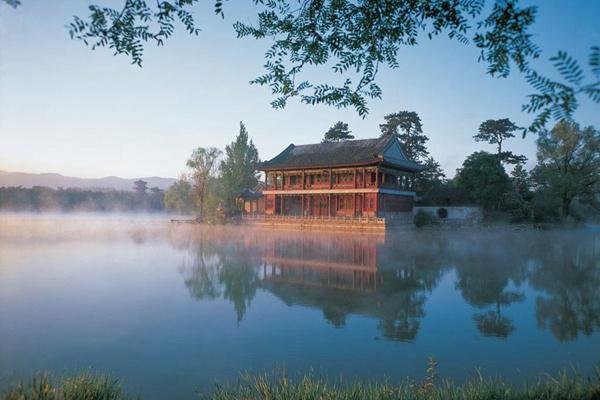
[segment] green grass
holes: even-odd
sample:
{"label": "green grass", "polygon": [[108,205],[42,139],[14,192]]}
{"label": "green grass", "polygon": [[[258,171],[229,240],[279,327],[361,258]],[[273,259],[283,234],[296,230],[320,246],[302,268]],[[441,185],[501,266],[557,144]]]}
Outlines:
{"label": "green grass", "polygon": [[[217,400],[261,399],[268,400],[352,400],[358,399],[375,400],[508,400],[585,400],[600,399],[600,370],[596,369],[596,376],[592,378],[585,378],[576,373],[562,373],[555,377],[548,376],[536,382],[521,386],[512,386],[499,379],[477,377],[461,385],[456,385],[450,381],[437,379],[435,360],[432,360],[425,379],[421,381],[407,380],[401,383],[381,382],[347,382],[329,383],[324,379],[307,376],[292,380],[284,375],[244,375],[237,384],[225,387],[217,386],[208,393],[199,395],[190,394],[190,399]],[[104,376],[97,376],[86,373],[78,376],[55,381],[46,375],[35,377],[26,385],[20,383],[4,394],[4,400],[122,400],[127,399],[117,381]]]}
{"label": "green grass", "polygon": [[123,400],[129,398],[124,395],[121,387],[117,381],[106,376],[100,375],[94,375],[90,373],[82,373],[82,374],[56,381],[46,374],[36,376],[30,380],[28,384],[20,383],[7,391],[4,395],[4,400]]}
{"label": "green grass", "polygon": [[306,377],[296,380],[280,377],[274,380],[268,376],[246,376],[234,387],[224,388],[218,387],[210,393],[200,397],[205,400],[262,399],[277,400],[352,400],[358,399],[373,400],[557,400],[585,400],[600,399],[600,379],[585,379],[577,375],[560,374],[557,378],[548,377],[533,384],[517,387],[505,383],[498,379],[475,378],[462,385],[456,385],[450,381],[427,378],[423,382],[406,381],[397,385],[389,382],[377,383],[345,383],[331,384],[321,379]]}

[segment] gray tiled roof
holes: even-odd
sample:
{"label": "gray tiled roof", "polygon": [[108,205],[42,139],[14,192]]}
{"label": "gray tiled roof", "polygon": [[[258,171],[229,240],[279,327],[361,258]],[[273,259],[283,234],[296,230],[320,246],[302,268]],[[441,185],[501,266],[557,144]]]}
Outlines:
{"label": "gray tiled roof", "polygon": [[[266,170],[278,169],[338,167],[342,166],[375,164],[383,161],[381,156],[391,140],[396,140],[387,137],[373,139],[353,140],[302,145],[297,145],[290,144],[287,148],[274,158],[259,165],[259,169]],[[419,166],[409,161],[405,161],[400,166],[396,161],[395,165],[410,170],[418,170]]]}

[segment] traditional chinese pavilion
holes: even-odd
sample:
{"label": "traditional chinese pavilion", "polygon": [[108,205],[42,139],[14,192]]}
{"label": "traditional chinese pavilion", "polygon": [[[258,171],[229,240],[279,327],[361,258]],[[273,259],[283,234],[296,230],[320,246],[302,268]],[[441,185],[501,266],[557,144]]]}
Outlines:
{"label": "traditional chinese pavilion", "polygon": [[302,145],[291,144],[276,157],[261,164],[259,168],[266,175],[266,186],[262,193],[264,197],[264,214],[271,215],[317,217],[333,217],[337,216],[354,217],[370,216],[385,217],[393,214],[411,212],[414,198],[414,174],[422,169],[419,165],[408,160],[398,139],[394,137],[384,137],[376,139],[355,140]]}

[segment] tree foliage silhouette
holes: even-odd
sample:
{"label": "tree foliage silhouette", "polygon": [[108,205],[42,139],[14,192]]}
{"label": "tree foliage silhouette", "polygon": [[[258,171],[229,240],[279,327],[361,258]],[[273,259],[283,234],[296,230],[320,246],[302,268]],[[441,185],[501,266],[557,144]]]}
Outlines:
{"label": "tree foliage silhouette", "polygon": [[537,153],[538,163],[532,173],[538,192],[542,193],[546,192],[550,194],[550,198],[554,199],[560,203],[561,214],[563,219],[571,215],[571,205],[576,198],[582,203],[587,203],[600,208],[600,204],[597,197],[600,192],[600,132],[593,127],[581,129],[578,124],[571,122],[560,122],[550,131],[543,131],[537,141],[538,149]]}
{"label": "tree foliage silhouette", "polygon": [[205,218],[205,204],[207,189],[210,180],[213,176],[215,172],[217,160],[221,155],[221,151],[213,147],[206,148],[198,147],[194,151],[186,163],[187,167],[192,170],[191,174],[194,185],[194,189],[196,192],[197,207],[201,217]]}
{"label": "tree foliage silhouette", "polygon": [[[238,38],[247,37],[271,40],[271,44],[265,55],[265,72],[254,79],[250,83],[269,87],[274,97],[271,106],[282,109],[294,97],[307,104],[324,104],[340,108],[353,107],[363,118],[369,113],[368,100],[381,98],[382,92],[377,80],[380,67],[395,69],[400,66],[399,51],[405,46],[417,46],[421,37],[432,38],[443,35],[462,44],[475,46],[479,51],[478,61],[487,63],[487,74],[506,78],[514,67],[524,74],[536,91],[523,106],[523,111],[536,114],[534,122],[522,132],[540,132],[551,118],[558,121],[570,120],[581,96],[586,96],[596,103],[600,103],[600,46],[592,46],[589,58],[592,79],[584,83],[583,70],[575,59],[562,50],[551,59],[564,81],[560,82],[547,78],[530,67],[529,60],[539,57],[541,51],[533,42],[529,29],[536,19],[537,7],[520,7],[518,0],[494,1],[489,14],[484,13],[490,0],[432,0],[426,1],[382,0],[310,0],[294,2],[283,0],[254,0],[256,23],[235,22],[233,26]],[[192,8],[200,4],[200,0],[158,0],[154,3],[143,0],[123,0],[123,6],[115,8],[90,5],[88,17],[75,17],[67,26],[71,37],[81,41],[92,48],[107,47],[117,54],[127,55],[133,64],[142,65],[145,46],[151,42],[161,47],[173,34],[178,23],[192,36],[201,32],[192,14]],[[334,76],[322,82],[313,81],[303,74],[305,69],[315,67],[330,68]],[[224,18],[224,0],[213,0],[213,13]],[[21,4],[21,0],[1,0],[15,8]]]}
{"label": "tree foliage silhouette", "polygon": [[[414,1],[392,0],[307,0],[295,4],[285,0],[255,1],[257,16],[255,25],[236,21],[234,28],[238,36],[273,40],[265,55],[265,73],[252,80],[253,84],[268,86],[275,97],[271,104],[276,108],[284,108],[290,98],[299,97],[302,102],[309,104],[325,104],[337,107],[353,107],[363,118],[368,112],[368,99],[381,98],[382,91],[377,82],[380,65],[394,69],[399,67],[398,53],[403,46],[416,46],[421,36],[429,38],[444,35],[466,45],[473,43],[479,50],[478,60],[486,63],[489,75],[506,77],[514,64],[521,72],[527,69],[529,59],[537,57],[540,50],[532,43],[529,28],[535,19],[536,7],[519,7],[517,0],[495,1],[488,16],[484,14],[486,0],[461,1],[457,0]],[[200,2],[196,0],[158,1],[154,4],[143,0],[125,0],[122,9],[91,5],[88,18],[75,17],[68,26],[71,37],[82,41],[93,48],[110,47],[117,54],[127,55],[135,65],[142,65],[144,48],[147,43],[161,45],[174,34],[176,23],[181,23],[188,33],[196,36],[201,31],[189,10]],[[330,66],[334,75],[341,77],[338,84],[331,83],[338,79],[321,82],[314,82],[303,77],[305,67]],[[213,2],[215,14],[224,17],[223,0]]]}
{"label": "tree foliage silhouette", "polygon": [[257,178],[256,167],[259,161],[258,151],[249,136],[244,124],[240,122],[239,133],[233,142],[225,147],[225,157],[220,165],[221,179],[226,192],[226,201],[233,202],[233,194],[247,188],[253,188],[257,182]]}
{"label": "tree foliage silhouette", "polygon": [[324,135],[323,142],[336,142],[346,140],[354,139],[354,137],[349,129],[348,124],[341,121],[338,121],[331,127],[329,129]]}
{"label": "tree foliage silhouette", "polygon": [[385,122],[380,125],[381,137],[393,135],[397,137],[402,144],[405,154],[409,160],[416,162],[423,161],[429,154],[425,144],[429,139],[423,132],[421,119],[417,113],[413,111],[400,111],[400,112],[389,114],[384,117]]}
{"label": "tree foliage silhouette", "polygon": [[509,151],[503,151],[502,146],[504,141],[515,136],[515,132],[520,129],[520,128],[507,118],[494,120],[486,120],[480,124],[478,132],[474,137],[475,141],[483,141],[497,145],[497,154],[499,159],[504,162],[510,164],[523,164],[527,158],[521,155],[516,155]]}
{"label": "tree foliage silhouette", "polygon": [[590,50],[588,63],[592,78],[585,82],[586,77],[580,63],[566,52],[560,51],[550,59],[563,80],[562,82],[550,79],[532,70],[527,73],[527,82],[538,92],[528,96],[530,101],[521,108],[529,113],[538,113],[532,123],[524,132],[530,131],[538,133],[543,131],[548,122],[552,119],[556,121],[571,121],[574,113],[579,103],[578,96],[583,95],[587,97],[594,103],[600,103],[600,46],[593,46]]}
{"label": "tree foliage silhouette", "polygon": [[457,185],[467,193],[471,200],[487,209],[499,209],[502,196],[509,188],[509,179],[500,161],[496,155],[481,151],[471,154],[463,163],[462,168],[457,171],[456,180]]}

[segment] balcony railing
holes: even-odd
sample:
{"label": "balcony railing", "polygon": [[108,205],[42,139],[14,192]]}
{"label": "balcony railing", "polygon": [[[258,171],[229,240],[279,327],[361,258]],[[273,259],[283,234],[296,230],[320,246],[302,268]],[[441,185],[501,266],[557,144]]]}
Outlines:
{"label": "balcony railing", "polygon": [[385,223],[385,218],[373,216],[305,216],[261,214],[244,214],[241,218],[245,220],[284,221],[299,221],[303,220],[316,221],[346,222],[351,223],[351,222],[362,223]]}
{"label": "balcony railing", "polygon": [[314,183],[306,183],[305,188],[308,189],[328,189],[329,187],[329,183],[327,182],[318,182]]}

